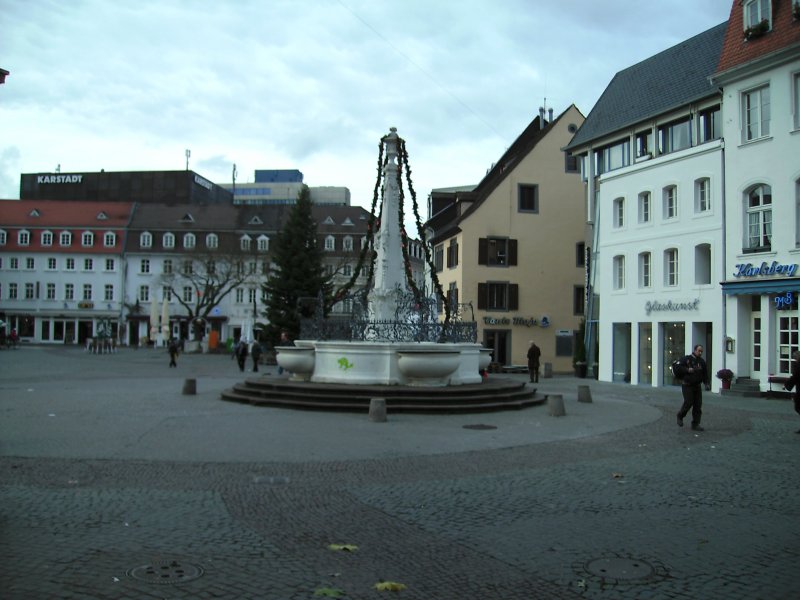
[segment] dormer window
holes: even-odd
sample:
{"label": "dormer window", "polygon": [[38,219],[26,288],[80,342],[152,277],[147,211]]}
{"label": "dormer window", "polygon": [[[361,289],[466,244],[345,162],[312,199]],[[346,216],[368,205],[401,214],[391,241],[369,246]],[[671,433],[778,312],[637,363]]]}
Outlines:
{"label": "dormer window", "polygon": [[66,231],[60,232],[59,241],[60,246],[70,246],[72,242],[72,234]]}
{"label": "dormer window", "polygon": [[195,247],[195,235],[192,233],[186,233],[183,238],[183,246],[187,249],[191,249]]}
{"label": "dormer window", "polygon": [[342,224],[344,226],[354,226],[354,225],[352,221],[349,217],[346,217]]}
{"label": "dormer window", "polygon": [[206,247],[210,249],[214,249],[218,247],[218,235],[211,233],[206,235]]}
{"label": "dormer window", "polygon": [[34,209],[30,211],[29,216],[33,218],[37,218],[40,217],[40,213],[37,208],[36,210],[34,207]]}
{"label": "dormer window", "polygon": [[104,237],[104,247],[114,247],[116,244],[116,234],[112,232],[105,232]]}
{"label": "dormer window", "polygon": [[323,222],[324,225],[334,225],[335,223],[335,222],[332,217],[328,216]]}
{"label": "dormer window", "polygon": [[89,247],[93,246],[94,242],[94,234],[91,232],[83,232],[81,238],[81,242],[83,247]]}
{"label": "dormer window", "polygon": [[250,225],[263,225],[263,222],[260,217],[256,215],[257,216],[252,217],[249,222]]}
{"label": "dormer window", "polygon": [[101,211],[101,212],[97,214],[96,219],[99,220],[104,221],[102,220],[107,220],[108,218],[107,214],[105,212]]}
{"label": "dormer window", "polygon": [[257,240],[257,247],[258,251],[263,252],[267,252],[269,249],[269,239],[266,235],[261,235]]}
{"label": "dormer window", "polygon": [[30,234],[28,230],[23,230],[18,233],[18,244],[21,246],[28,246],[30,243]]}
{"label": "dormer window", "polygon": [[249,251],[251,249],[251,245],[252,239],[249,235],[245,234],[240,239],[240,246],[241,250],[245,251]]}
{"label": "dormer window", "polygon": [[186,213],[180,220],[181,223],[194,223],[194,219],[190,213]]}
{"label": "dormer window", "polygon": [[174,248],[175,244],[175,235],[169,232],[164,234],[162,240],[162,244],[164,248]]}
{"label": "dormer window", "polygon": [[53,242],[53,235],[51,231],[43,231],[41,234],[41,246],[52,246]]}
{"label": "dormer window", "polygon": [[148,232],[144,232],[140,234],[140,248],[150,248],[152,245],[152,235]]}
{"label": "dormer window", "polygon": [[743,3],[744,16],[743,21],[745,29],[745,38],[750,39],[762,35],[771,29],[771,0],[749,0]]}

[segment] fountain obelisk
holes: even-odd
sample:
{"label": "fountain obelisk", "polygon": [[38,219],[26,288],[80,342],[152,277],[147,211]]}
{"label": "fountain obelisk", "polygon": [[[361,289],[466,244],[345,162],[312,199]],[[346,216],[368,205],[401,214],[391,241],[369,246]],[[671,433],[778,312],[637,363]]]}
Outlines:
{"label": "fountain obelisk", "polygon": [[399,162],[398,137],[396,128],[392,127],[389,134],[385,137],[386,149],[386,158],[383,176],[383,200],[380,218],[380,227],[375,238],[376,262],[374,285],[368,296],[370,321],[395,320],[397,306],[396,289],[406,290],[406,277],[401,246],[402,240],[400,231],[401,217],[399,213],[400,191],[398,185]]}

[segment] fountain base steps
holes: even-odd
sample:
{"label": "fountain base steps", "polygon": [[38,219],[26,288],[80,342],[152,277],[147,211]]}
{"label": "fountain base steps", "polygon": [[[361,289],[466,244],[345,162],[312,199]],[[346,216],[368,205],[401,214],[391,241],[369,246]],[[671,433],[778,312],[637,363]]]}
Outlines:
{"label": "fountain base steps", "polygon": [[249,379],[222,392],[221,396],[223,400],[263,406],[316,410],[369,412],[371,398],[384,398],[387,412],[434,413],[456,413],[479,412],[519,409],[547,402],[545,396],[536,394],[536,389],[529,384],[506,380],[486,381],[482,383],[440,387],[389,385],[359,385],[314,383],[290,381],[282,377],[263,376]]}

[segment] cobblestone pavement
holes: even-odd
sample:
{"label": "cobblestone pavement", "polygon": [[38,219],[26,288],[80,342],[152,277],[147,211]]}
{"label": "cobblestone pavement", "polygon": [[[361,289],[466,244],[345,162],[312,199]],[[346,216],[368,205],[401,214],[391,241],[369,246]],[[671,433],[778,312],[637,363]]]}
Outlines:
{"label": "cobblestone pavement", "polygon": [[[0,353],[0,596],[5,599],[71,598],[100,599],[200,598],[299,599],[323,597],[366,599],[391,597],[421,599],[780,599],[800,597],[794,581],[800,556],[800,434],[800,420],[786,400],[738,399],[705,394],[704,433],[675,426],[679,392],[558,377],[540,382],[540,392],[564,394],[568,416],[549,417],[545,406],[510,412],[472,415],[390,415],[388,424],[369,423],[365,415],[316,413],[252,407],[220,401],[219,392],[243,377],[228,356],[181,355],[178,369],[168,369],[164,352],[125,350],[101,357],[66,348],[26,347]],[[185,377],[198,378],[198,395],[181,396],[181,383]],[[374,589],[379,581],[400,582],[407,588],[395,594]],[[593,403],[577,403],[577,386],[590,385]],[[357,545],[351,552],[328,549],[332,543]]]}

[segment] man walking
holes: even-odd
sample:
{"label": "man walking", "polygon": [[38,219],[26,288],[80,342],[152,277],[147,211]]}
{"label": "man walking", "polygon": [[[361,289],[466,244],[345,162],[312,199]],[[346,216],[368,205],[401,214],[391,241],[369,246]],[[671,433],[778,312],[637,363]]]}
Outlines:
{"label": "man walking", "polygon": [[692,414],[691,429],[697,431],[705,431],[700,425],[702,414],[702,392],[701,385],[705,386],[706,391],[710,390],[710,379],[706,363],[702,357],[703,351],[703,345],[696,345],[692,353],[686,356],[680,361],[679,374],[682,378],[682,386],[683,404],[677,415],[677,424],[682,427],[684,418],[691,408]]}
{"label": "man walking", "polygon": [[[800,351],[794,351],[792,357],[791,376],[785,384],[784,388],[790,391],[794,388],[793,398],[795,411],[800,415]],[[800,428],[796,433],[800,434]]]}
{"label": "man walking", "polygon": [[541,352],[539,347],[535,343],[534,341],[530,341],[530,346],[527,353],[529,374],[530,374],[530,382],[537,383],[539,378],[540,356]]}

